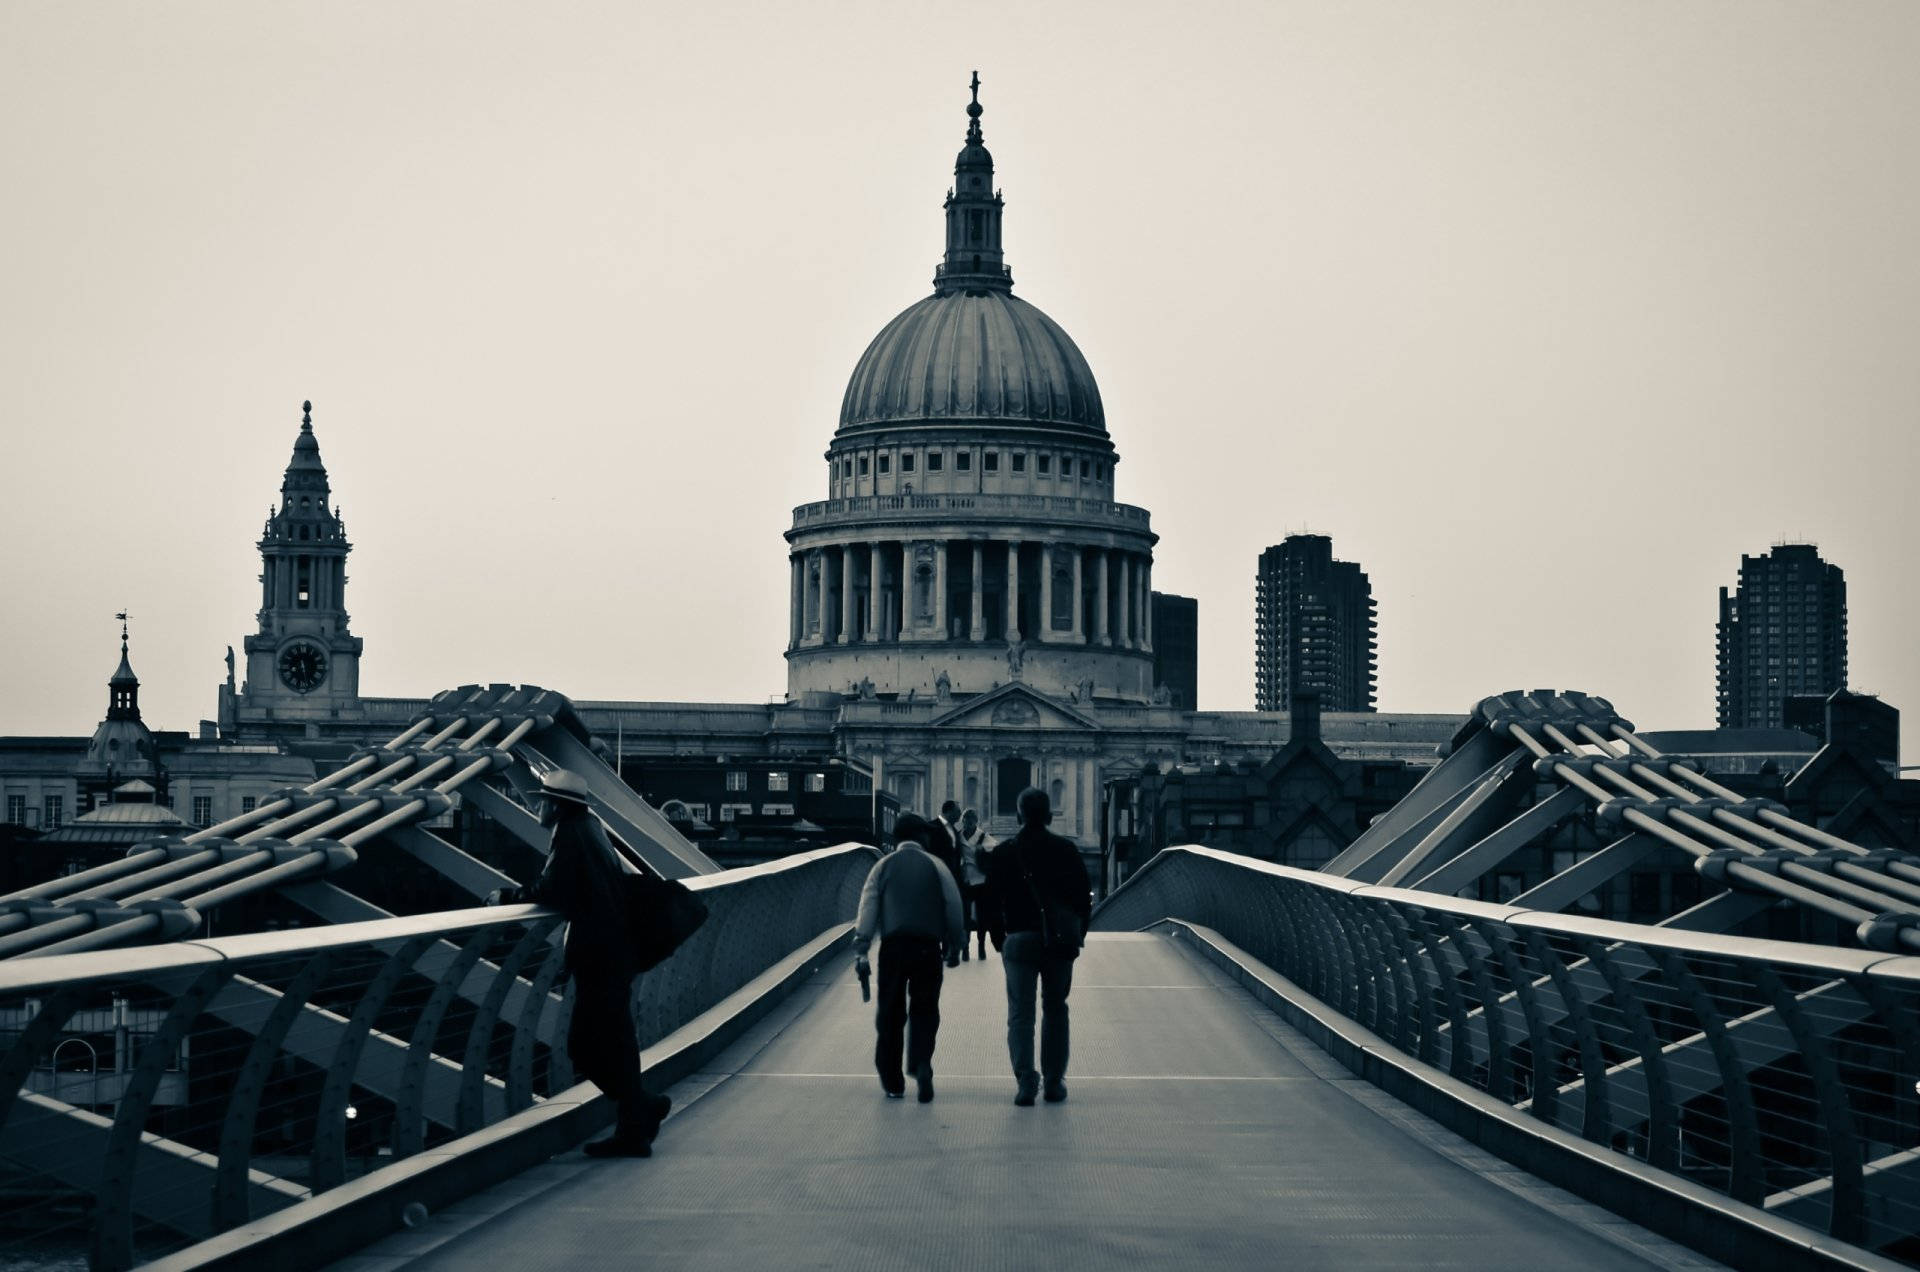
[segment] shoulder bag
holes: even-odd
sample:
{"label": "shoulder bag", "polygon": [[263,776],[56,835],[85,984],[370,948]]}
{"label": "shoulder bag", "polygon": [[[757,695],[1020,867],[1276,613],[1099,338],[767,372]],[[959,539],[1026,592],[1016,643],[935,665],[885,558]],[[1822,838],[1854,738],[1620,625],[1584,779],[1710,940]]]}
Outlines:
{"label": "shoulder bag", "polygon": [[1049,953],[1075,955],[1084,943],[1084,929],[1079,915],[1071,906],[1043,897],[1036,885],[1031,871],[1027,845],[1022,844],[1017,848],[1020,871],[1039,912],[1043,943]]}

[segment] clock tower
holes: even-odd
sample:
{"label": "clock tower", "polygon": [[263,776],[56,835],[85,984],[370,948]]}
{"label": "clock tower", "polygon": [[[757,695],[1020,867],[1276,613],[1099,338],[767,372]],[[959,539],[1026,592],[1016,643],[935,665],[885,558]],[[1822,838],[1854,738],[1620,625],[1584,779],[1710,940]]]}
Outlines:
{"label": "clock tower", "polygon": [[279,505],[269,512],[258,546],[262,557],[262,597],[257,632],[244,638],[245,680],[236,691],[230,680],[222,695],[223,714],[237,726],[314,725],[348,721],[360,715],[358,674],[362,640],[351,634],[344,599],[346,558],[351,549],[338,510],[330,506],[330,487],[311,421],[311,402],[303,403],[303,419],[283,481]]}

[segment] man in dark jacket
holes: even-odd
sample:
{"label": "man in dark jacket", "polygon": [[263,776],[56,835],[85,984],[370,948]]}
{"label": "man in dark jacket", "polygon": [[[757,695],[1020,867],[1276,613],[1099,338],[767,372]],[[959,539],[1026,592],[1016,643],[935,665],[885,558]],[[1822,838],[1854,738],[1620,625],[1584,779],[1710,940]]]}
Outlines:
{"label": "man in dark jacket", "polygon": [[544,776],[542,825],[552,826],[551,848],[543,871],[530,886],[501,890],[496,899],[503,903],[528,902],[557,910],[567,921],[563,967],[575,983],[575,998],[567,1038],[567,1053],[577,1073],[596,1084],[617,1106],[615,1133],[583,1146],[590,1157],[651,1156],[651,1144],[671,1104],[668,1096],[648,1094],[643,1085],[632,1005],[632,985],[639,970],[624,905],[623,870],[597,816],[589,808],[586,782],[567,770],[554,770]]}
{"label": "man in dark jacket", "polygon": [[[1054,1104],[1068,1098],[1064,1081],[1069,1049],[1068,999],[1074,962],[1091,909],[1091,892],[1085,868],[1074,843],[1046,829],[1052,818],[1046,793],[1030,787],[1017,798],[1022,829],[990,854],[985,889],[992,907],[991,935],[995,948],[1003,953],[1008,1003],[1008,1049],[1017,1086],[1016,1105],[1031,1107],[1044,1079],[1044,1099]],[[1077,931],[1047,932],[1047,910],[1077,919]],[[1044,1014],[1040,1031],[1040,1072],[1033,1067],[1037,983]]]}

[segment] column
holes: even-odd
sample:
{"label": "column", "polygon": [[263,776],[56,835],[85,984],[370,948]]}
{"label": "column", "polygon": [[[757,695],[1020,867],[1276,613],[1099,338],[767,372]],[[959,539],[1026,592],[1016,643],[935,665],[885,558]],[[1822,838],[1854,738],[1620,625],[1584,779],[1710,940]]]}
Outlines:
{"label": "column", "polygon": [[879,641],[885,639],[881,627],[881,588],[884,570],[881,553],[881,545],[877,542],[868,543],[869,569],[869,593],[867,627],[869,641]]}
{"label": "column", "polygon": [[1010,643],[1021,639],[1018,623],[1019,571],[1019,540],[1009,540],[1007,546],[1008,559],[1006,584],[1007,594],[1006,638]]}
{"label": "column", "polygon": [[1120,577],[1119,584],[1118,645],[1124,649],[1132,649],[1131,626],[1132,577],[1130,556],[1122,552],[1119,563]]}
{"label": "column", "polygon": [[1105,548],[1096,551],[1096,596],[1094,642],[1104,646],[1111,643],[1108,618],[1109,606],[1108,575],[1108,561],[1109,553]]}
{"label": "column", "polygon": [[942,641],[949,638],[948,615],[948,563],[949,543],[943,539],[935,542],[935,596],[934,607],[935,623]]}
{"label": "column", "polygon": [[1141,585],[1142,607],[1141,611],[1142,631],[1142,647],[1150,652],[1153,647],[1151,588],[1151,576],[1152,564],[1151,557],[1143,558],[1141,569]]}
{"label": "column", "polygon": [[972,583],[970,629],[970,639],[977,642],[984,638],[984,607],[983,586],[984,580],[983,543],[975,539],[972,544]]}
{"label": "column", "polygon": [[840,566],[839,625],[836,635],[838,643],[845,644],[850,642],[853,623],[854,592],[852,587],[853,555],[853,544],[840,545]]}
{"label": "column", "polygon": [[909,626],[911,611],[911,544],[903,540],[901,545],[902,557],[898,591],[898,605],[896,613],[897,631],[900,637],[904,638]]}
{"label": "column", "polygon": [[1072,555],[1073,577],[1073,598],[1071,636],[1075,643],[1086,643],[1086,635],[1083,629],[1083,614],[1085,603],[1083,564],[1083,552],[1077,545],[1069,548]]}
{"label": "column", "polygon": [[790,635],[789,648],[795,648],[800,644],[801,626],[803,621],[804,601],[803,593],[804,579],[802,562],[799,554],[790,556]]}
{"label": "column", "polygon": [[1049,541],[1041,544],[1039,610],[1036,639],[1043,641],[1053,640],[1052,611],[1053,557],[1054,545]]}

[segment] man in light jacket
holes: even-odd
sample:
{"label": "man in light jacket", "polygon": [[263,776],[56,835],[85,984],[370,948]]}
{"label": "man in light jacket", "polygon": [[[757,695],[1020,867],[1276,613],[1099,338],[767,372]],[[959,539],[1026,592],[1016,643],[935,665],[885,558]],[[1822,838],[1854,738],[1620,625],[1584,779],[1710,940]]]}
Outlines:
{"label": "man in light jacket", "polygon": [[[867,975],[869,946],[877,933],[880,941],[876,1011],[876,1068],[888,1099],[904,1096],[906,1071],[916,1076],[918,1101],[925,1104],[934,1098],[931,1061],[939,1022],[939,1001],[944,966],[956,967],[966,940],[959,890],[947,867],[927,851],[929,824],[916,814],[900,816],[894,830],[896,849],[875,864],[862,889],[853,941],[857,971]],[[906,1069],[902,1069],[903,1033],[906,1049]]]}

